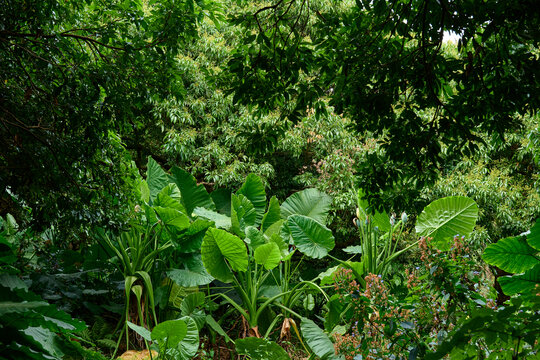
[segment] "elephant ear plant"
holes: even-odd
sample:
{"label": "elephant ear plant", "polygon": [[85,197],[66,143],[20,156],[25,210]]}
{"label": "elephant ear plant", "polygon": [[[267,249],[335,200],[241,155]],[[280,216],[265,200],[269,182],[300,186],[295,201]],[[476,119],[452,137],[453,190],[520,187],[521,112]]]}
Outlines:
{"label": "elephant ear plant", "polygon": [[[197,184],[193,177],[181,169],[174,167],[169,175],[150,157],[148,163],[146,180],[139,180],[137,187],[140,196],[139,203],[135,207],[135,216],[130,225],[130,229],[116,236],[99,231],[100,242],[112,257],[111,260],[123,275],[125,280],[125,305],[123,319],[123,330],[119,338],[116,351],[125,332],[126,348],[129,349],[129,322],[149,327],[158,324],[156,309],[156,297],[154,291],[153,281],[161,281],[164,266],[168,268],[166,272],[169,277],[165,282],[169,291],[165,292],[165,307],[173,280],[181,286],[195,286],[209,284],[213,279],[204,269],[199,253],[202,236],[211,223],[200,220],[192,221],[190,213],[198,204],[213,208],[214,204],[205,189]],[[160,256],[165,260],[165,251],[173,251],[175,256],[170,256],[166,258],[182,258],[189,267],[183,269],[173,268],[164,260],[157,261]],[[137,300],[136,309],[132,309],[131,297]],[[173,264],[177,266],[186,264]]]}
{"label": "elephant ear plant", "polygon": [[[267,205],[264,187],[260,178],[254,175],[249,175],[242,187],[231,198],[230,224],[224,220],[224,229],[209,228],[203,240],[201,252],[204,265],[211,275],[222,282],[231,284],[242,301],[238,303],[225,293],[218,294],[237,310],[246,321],[248,334],[257,337],[267,337],[282,315],[276,316],[264,335],[259,332],[259,321],[262,314],[269,307],[282,309],[285,313],[301,317],[289,307],[300,297],[307,288],[314,289],[324,293],[320,287],[311,281],[302,281],[296,284],[291,284],[291,259],[294,252],[298,250],[305,255],[315,258],[323,258],[334,246],[334,239],[330,230],[319,221],[325,219],[330,201],[329,197],[313,189],[309,189],[291,196],[282,207],[274,196]],[[271,277],[280,287],[280,292],[271,296],[264,296],[261,290],[265,281]],[[195,210],[202,216],[216,218],[215,214]]]}
{"label": "elephant ear plant", "polygon": [[[355,255],[360,254],[362,258],[360,262],[335,259],[344,267],[351,269],[357,281],[364,286],[364,276],[370,273],[384,276],[388,272],[391,262],[400,255],[418,244],[418,240],[404,249],[396,250],[407,218],[404,213],[398,221],[384,212],[374,211],[363,198],[364,193],[360,190],[358,194],[358,204],[356,224],[359,228],[360,244],[344,248],[345,252]],[[431,237],[439,250],[448,251],[455,235],[468,236],[473,230],[478,217],[478,207],[472,199],[460,196],[452,196],[439,199],[426,206],[417,219],[416,232],[419,237]]]}

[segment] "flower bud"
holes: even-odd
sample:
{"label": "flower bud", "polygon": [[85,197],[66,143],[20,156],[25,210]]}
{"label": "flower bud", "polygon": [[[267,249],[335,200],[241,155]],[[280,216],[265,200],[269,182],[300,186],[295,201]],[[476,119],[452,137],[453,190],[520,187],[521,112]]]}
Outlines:
{"label": "flower bud", "polygon": [[404,225],[407,221],[408,217],[406,213],[404,211],[401,216],[401,220]]}

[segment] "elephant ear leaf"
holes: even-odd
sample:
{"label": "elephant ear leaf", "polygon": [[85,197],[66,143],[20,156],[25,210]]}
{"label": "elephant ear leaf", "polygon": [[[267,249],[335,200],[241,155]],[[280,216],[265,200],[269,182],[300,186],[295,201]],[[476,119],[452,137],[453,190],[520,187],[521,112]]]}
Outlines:
{"label": "elephant ear leaf", "polygon": [[276,343],[265,339],[252,337],[241,339],[236,340],[235,343],[238,354],[243,355],[247,355],[250,359],[255,360],[265,360],[269,359],[278,360],[290,360],[290,358],[286,351]]}
{"label": "elephant ear leaf", "polygon": [[327,217],[332,202],[332,198],[316,189],[306,189],[293,194],[281,204],[281,215],[284,220],[291,215],[303,215],[313,219],[325,225]]}
{"label": "elephant ear leaf", "polygon": [[151,333],[152,340],[165,344],[170,348],[175,348],[183,340],[187,333],[187,325],[185,321],[180,319],[175,320],[169,320],[161,323],[155,326]]}
{"label": "elephant ear leaf", "polygon": [[520,273],[532,268],[540,262],[535,255],[537,251],[529,245],[523,237],[508,237],[488,246],[484,251],[482,258],[488,264],[496,266],[505,271],[512,273]]}
{"label": "elephant ear leaf", "polygon": [[266,209],[266,195],[264,185],[260,177],[254,174],[249,174],[241,188],[237,192],[237,193],[245,196],[253,205],[256,213],[255,224],[257,226],[260,224]]}
{"label": "elephant ear leaf", "polygon": [[334,248],[335,244],[334,236],[331,231],[323,225],[311,218],[301,215],[290,215],[282,228],[282,237],[295,245],[301,252],[310,257],[319,259],[324,257]]}
{"label": "elephant ear leaf", "polygon": [[281,212],[279,202],[274,195],[270,200],[267,212],[264,214],[261,225],[261,231],[264,233],[271,226],[281,220]]}
{"label": "elephant ear leaf", "polygon": [[192,217],[193,210],[197,207],[202,207],[211,210],[215,210],[215,205],[210,196],[203,185],[198,185],[195,178],[190,174],[184,170],[178,167],[173,167],[171,170],[171,174],[170,181],[176,184],[181,194],[182,202],[189,216]]}
{"label": "elephant ear leaf", "polygon": [[169,179],[167,174],[161,167],[153,158],[149,156],[147,166],[147,177],[146,181],[148,186],[149,192],[150,201],[153,202],[156,197],[163,188],[168,185]]}
{"label": "elephant ear leaf", "polygon": [[194,319],[188,316],[184,316],[179,320],[183,320],[186,324],[186,333],[178,345],[178,351],[179,349],[178,358],[180,360],[188,360],[193,358],[196,354],[199,348],[199,331],[196,323]]}
{"label": "elephant ear leaf", "polygon": [[335,354],[334,346],[332,342],[322,329],[317,326],[312,320],[306,318],[302,318],[300,326],[302,334],[308,345],[315,355],[322,359],[335,360],[343,360],[343,358]]}
{"label": "elephant ear leaf", "polygon": [[418,219],[416,226],[417,235],[425,237],[433,237],[433,244],[441,250],[449,250],[454,236],[458,235],[468,237],[473,230],[478,217],[478,206],[473,200],[467,197],[459,196],[452,196],[439,199],[431,203],[423,210]]}
{"label": "elephant ear leaf", "polygon": [[536,288],[540,283],[540,262],[532,268],[528,270],[523,274],[518,275],[508,276],[499,277],[497,280],[500,284],[503,291],[506,295],[512,295],[520,293],[528,293],[532,294]]}
{"label": "elephant ear leaf", "polygon": [[374,211],[370,207],[368,201],[364,199],[364,194],[363,190],[359,189],[357,195],[357,201],[359,213],[359,220],[363,222],[366,220],[368,215],[373,219],[373,223],[384,233],[389,232],[391,229],[390,219],[388,215],[385,211],[382,212]]}
{"label": "elephant ear leaf", "polygon": [[534,226],[530,229],[530,233],[527,237],[528,244],[532,247],[538,251],[540,251],[540,217],[536,222]]}
{"label": "elephant ear leaf", "polygon": [[153,203],[153,206],[158,206],[166,208],[170,208],[175,209],[185,214],[187,214],[186,210],[182,204],[181,194],[176,184],[170,183],[163,188],[158,194],[156,198]]}
{"label": "elephant ear leaf", "polygon": [[260,265],[263,265],[266,270],[270,270],[276,267],[280,263],[281,259],[281,253],[278,245],[274,242],[270,242],[260,246],[255,249],[254,254],[255,262]]}
{"label": "elephant ear leaf", "polygon": [[231,213],[231,228],[234,233],[242,238],[246,237],[245,236],[245,229],[249,226],[254,226],[256,221],[256,211],[251,201],[242,194],[236,195],[232,194]]}
{"label": "elephant ear leaf", "polygon": [[201,248],[201,254],[203,263],[209,274],[221,281],[227,283],[233,281],[233,275],[230,270],[244,272],[247,270],[248,262],[247,250],[244,241],[232,234],[220,229],[210,228],[206,233]]}

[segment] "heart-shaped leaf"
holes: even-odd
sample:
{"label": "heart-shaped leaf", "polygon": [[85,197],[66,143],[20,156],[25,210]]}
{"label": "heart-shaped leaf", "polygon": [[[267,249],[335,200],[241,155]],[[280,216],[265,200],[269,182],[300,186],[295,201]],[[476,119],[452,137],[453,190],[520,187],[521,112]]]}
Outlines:
{"label": "heart-shaped leaf", "polygon": [[244,242],[238,237],[223,230],[210,228],[204,237],[201,249],[202,260],[206,269],[212,276],[221,281],[227,283],[233,281],[233,276],[228,266],[234,271],[244,272],[247,270],[248,260],[247,250]]}
{"label": "heart-shaped leaf", "polygon": [[276,267],[280,263],[281,259],[281,255],[280,250],[277,244],[273,242],[258,246],[255,250],[254,253],[255,262],[260,265],[263,265],[265,269],[270,270]]}
{"label": "heart-shaped leaf", "polygon": [[256,212],[256,216],[255,225],[257,226],[261,223],[266,207],[266,195],[264,185],[260,177],[254,174],[249,174],[241,188],[237,192],[237,194],[241,194],[245,196],[253,205]]}
{"label": "heart-shaped leaf", "polygon": [[327,217],[332,202],[332,198],[316,189],[307,189],[295,193],[287,198],[281,205],[281,216],[285,219],[294,214],[307,216],[325,225]]}
{"label": "heart-shaped leaf", "polygon": [[308,256],[314,258],[322,258],[326,256],[330,250],[334,248],[335,244],[334,237],[331,231],[320,223],[309,217],[301,215],[292,215],[288,217],[282,229],[283,237],[290,239],[295,246],[303,253]]}
{"label": "heart-shaped leaf", "polygon": [[436,200],[427,206],[422,212],[417,220],[416,231],[418,236],[429,237],[433,237],[433,242],[440,250],[449,250],[451,245],[452,240],[455,235],[464,236],[468,237],[473,230],[478,217],[478,208],[476,203],[470,198],[461,196],[453,196]]}
{"label": "heart-shaped leaf", "polygon": [[523,237],[508,237],[488,246],[484,251],[482,257],[484,261],[491,265],[496,266],[505,271],[512,273],[520,273],[532,268],[534,266],[540,262],[535,255],[537,251],[529,245]]}

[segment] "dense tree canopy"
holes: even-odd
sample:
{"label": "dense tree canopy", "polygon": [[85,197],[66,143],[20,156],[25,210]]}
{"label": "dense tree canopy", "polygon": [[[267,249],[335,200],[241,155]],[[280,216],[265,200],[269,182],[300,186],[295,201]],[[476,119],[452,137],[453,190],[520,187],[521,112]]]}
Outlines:
{"label": "dense tree canopy", "polygon": [[[352,118],[361,134],[367,132],[379,138],[383,151],[371,154],[365,163],[359,165],[361,186],[366,189],[370,198],[380,204],[402,204],[419,189],[435,180],[439,172],[448,162],[476,152],[479,143],[492,140],[503,142],[505,134],[521,126],[514,114],[535,113],[539,105],[539,33],[540,13],[531,10],[537,5],[534,1],[470,2],[412,0],[408,1],[377,1],[335,2],[324,5],[318,1],[274,1],[271,5],[238,16],[237,21],[246,27],[245,45],[236,51],[230,63],[230,69],[235,75],[236,97],[245,103],[258,104],[261,110],[274,110],[286,103],[293,103],[284,109],[284,115],[294,119],[302,116],[309,107],[324,111],[319,101],[326,95],[338,112],[343,112]],[[444,46],[444,38],[447,31],[459,35],[457,52]]]}
{"label": "dense tree canopy", "polygon": [[196,26],[204,11],[212,10],[212,5],[203,3],[204,9],[192,1],[58,1],[2,1],[0,8],[0,147],[0,184],[3,197],[8,197],[5,190],[17,196],[21,203],[31,208],[34,222],[48,224],[59,217],[77,223],[114,222],[121,198],[125,197],[119,189],[129,172],[126,168],[131,160],[125,161],[122,143],[125,134],[137,144],[137,134],[151,119],[152,100],[167,97],[182,97],[184,89],[173,64],[180,48],[197,34]]}

